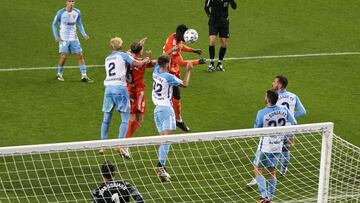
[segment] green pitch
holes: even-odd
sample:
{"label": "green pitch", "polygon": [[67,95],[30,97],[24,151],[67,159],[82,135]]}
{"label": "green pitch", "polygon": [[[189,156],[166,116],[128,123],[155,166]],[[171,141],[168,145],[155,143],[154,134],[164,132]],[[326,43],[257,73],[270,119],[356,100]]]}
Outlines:
{"label": "green pitch", "polygon": [[[105,75],[103,68],[88,68],[88,75],[96,82],[92,84],[80,83],[80,69],[65,69],[64,75],[65,83],[55,80],[56,70],[3,71],[7,68],[56,67],[58,58],[58,46],[52,37],[51,24],[57,10],[65,5],[64,1],[58,0],[25,1],[17,0],[7,1],[0,0],[0,107],[0,146],[20,145],[89,140],[100,139],[100,127],[103,115],[101,111],[104,88],[102,82]],[[360,55],[348,55],[346,56],[328,56],[224,61],[225,73],[206,73],[207,65],[194,67],[190,82],[190,87],[182,90],[182,100],[183,118],[194,132],[248,128],[252,128],[257,111],[264,106],[264,92],[270,88],[272,79],[280,73],[290,78],[288,89],[299,96],[307,111],[306,117],[298,119],[299,124],[330,121],[335,123],[335,133],[355,145],[360,146],[359,104],[360,96]],[[230,30],[231,36],[226,57],[232,57],[327,53],[360,52],[358,0],[334,0],[330,3],[323,0],[307,1],[290,1],[286,0],[270,1],[260,0],[258,1],[238,1],[238,10],[230,10]],[[78,0],[75,6],[81,10],[85,29],[92,39],[88,41],[81,41],[85,59],[87,65],[104,64],[104,59],[109,53],[108,42],[111,37],[118,36],[124,40],[124,49],[128,49],[131,43],[145,37],[149,37],[144,49],[152,49],[154,58],[160,55],[166,39],[179,23],[184,23],[198,31],[200,40],[190,46],[203,49],[203,57],[208,58],[207,18],[203,10],[203,0],[157,0],[153,1],[113,0]],[[135,136],[157,135],[153,119],[153,105],[151,101],[152,72],[150,68],[145,75],[147,102],[147,110],[144,123]],[[114,115],[110,129],[109,138],[116,138],[118,133],[119,116]],[[76,65],[74,57],[70,57],[65,65]],[[195,58],[195,54],[183,54],[184,58]],[[219,43],[215,51],[218,55]]]}

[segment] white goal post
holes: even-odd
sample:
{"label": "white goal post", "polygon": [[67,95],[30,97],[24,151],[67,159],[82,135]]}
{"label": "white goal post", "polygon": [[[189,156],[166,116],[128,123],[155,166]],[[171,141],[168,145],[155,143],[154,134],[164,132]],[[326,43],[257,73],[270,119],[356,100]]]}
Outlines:
{"label": "white goal post", "polygon": [[[319,123],[302,125],[271,128],[248,129],[208,132],[173,135],[169,136],[154,136],[134,138],[62,143],[37,145],[6,147],[0,147],[0,202],[87,202],[91,200],[90,191],[102,181],[99,169],[104,160],[111,160],[117,167],[117,179],[125,179],[134,184],[148,202],[184,202],[223,201],[244,202],[257,200],[259,196],[257,188],[251,189],[245,187],[245,183],[252,177],[252,161],[260,136],[294,135],[296,142],[290,164],[289,175],[279,180],[278,200],[289,202],[315,202],[322,203],[341,200],[352,200],[360,197],[358,182],[351,180],[348,176],[360,177],[358,169],[349,173],[343,171],[337,172],[337,167],[349,167],[338,165],[346,158],[352,159],[351,164],[359,165],[359,148],[350,144],[333,134],[333,123]],[[154,167],[157,161],[157,150],[159,145],[165,143],[172,145],[167,162],[171,175],[176,177],[168,183],[160,183],[154,171]],[[132,154],[132,160],[123,159],[110,149],[118,147],[129,147]],[[353,154],[349,157],[341,151],[331,156],[335,146],[337,150],[350,150]],[[99,155],[98,150],[102,148],[109,149],[104,155]],[[339,193],[333,193],[331,188],[336,186],[334,190],[349,190]],[[340,163],[334,165],[333,160]],[[332,172],[336,179],[332,180]]]}

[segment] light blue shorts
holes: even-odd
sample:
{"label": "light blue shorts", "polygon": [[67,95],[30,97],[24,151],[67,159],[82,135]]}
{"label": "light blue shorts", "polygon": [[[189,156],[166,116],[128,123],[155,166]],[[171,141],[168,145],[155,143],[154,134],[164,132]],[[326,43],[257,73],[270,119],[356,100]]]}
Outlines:
{"label": "light blue shorts", "polygon": [[82,49],[79,40],[75,40],[73,41],[60,41],[59,44],[59,53],[67,53],[74,54],[82,52]]}
{"label": "light blue shorts", "polygon": [[173,108],[169,106],[156,106],[154,112],[154,118],[157,130],[160,132],[167,130],[171,130],[175,131],[176,129],[176,125],[175,114]]}
{"label": "light blue shorts", "polygon": [[128,92],[127,87],[119,85],[115,86],[106,86],[104,96],[103,106],[102,111],[105,112],[111,112],[116,106],[116,111],[124,113],[130,112],[130,101]]}
{"label": "light blue shorts", "polygon": [[256,151],[255,157],[253,161],[253,165],[258,167],[267,168],[273,168],[277,167],[278,161],[280,159],[281,155],[281,153],[269,153],[263,152],[259,150]]}

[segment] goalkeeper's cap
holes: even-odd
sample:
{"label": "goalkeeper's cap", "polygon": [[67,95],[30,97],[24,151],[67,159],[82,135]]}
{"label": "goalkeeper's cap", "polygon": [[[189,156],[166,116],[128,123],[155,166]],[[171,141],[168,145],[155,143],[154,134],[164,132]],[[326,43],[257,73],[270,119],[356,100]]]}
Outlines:
{"label": "goalkeeper's cap", "polygon": [[112,177],[114,174],[116,170],[115,164],[114,166],[110,161],[106,161],[105,164],[104,162],[101,168],[101,171],[104,178],[108,179],[112,179]]}
{"label": "goalkeeper's cap", "polygon": [[110,42],[110,46],[112,50],[121,50],[122,48],[123,41],[122,40],[120,37],[115,37],[111,39]]}

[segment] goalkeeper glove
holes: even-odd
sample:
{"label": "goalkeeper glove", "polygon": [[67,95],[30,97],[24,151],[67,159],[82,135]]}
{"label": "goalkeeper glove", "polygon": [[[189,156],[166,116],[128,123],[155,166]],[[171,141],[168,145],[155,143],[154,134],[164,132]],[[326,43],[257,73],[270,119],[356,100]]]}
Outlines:
{"label": "goalkeeper glove", "polygon": [[200,49],[194,49],[193,52],[198,54],[201,55],[202,54],[202,50]]}
{"label": "goalkeeper glove", "polygon": [[205,58],[201,58],[198,60],[199,64],[205,64],[206,63],[206,59]]}

